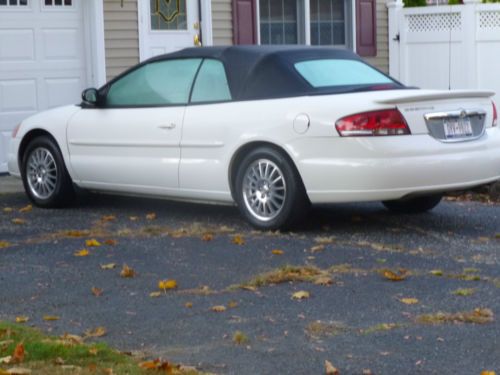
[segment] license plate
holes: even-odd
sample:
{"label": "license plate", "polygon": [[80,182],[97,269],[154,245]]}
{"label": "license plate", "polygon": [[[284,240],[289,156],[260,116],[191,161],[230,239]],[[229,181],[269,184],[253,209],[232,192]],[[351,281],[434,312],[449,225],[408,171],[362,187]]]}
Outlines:
{"label": "license plate", "polygon": [[452,139],[468,137],[472,136],[473,132],[471,124],[470,119],[466,117],[467,118],[456,118],[444,119],[444,131],[446,139]]}

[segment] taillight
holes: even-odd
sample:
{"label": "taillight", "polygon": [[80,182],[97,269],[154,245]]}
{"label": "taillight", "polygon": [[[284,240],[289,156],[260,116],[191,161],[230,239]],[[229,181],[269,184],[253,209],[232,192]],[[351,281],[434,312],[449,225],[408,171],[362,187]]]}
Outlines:
{"label": "taillight", "polygon": [[493,118],[492,125],[493,127],[497,126],[498,122],[498,119],[496,106],[494,102],[492,100],[493,114]]}
{"label": "taillight", "polygon": [[403,135],[411,134],[410,130],[405,120],[401,114],[397,109],[391,109],[387,110],[382,110],[351,115],[341,119],[336,122],[336,128],[341,136],[380,136]]}
{"label": "taillight", "polygon": [[12,138],[15,138],[16,137],[21,125],[20,122],[19,125],[18,123],[14,129],[13,128],[12,134]]}

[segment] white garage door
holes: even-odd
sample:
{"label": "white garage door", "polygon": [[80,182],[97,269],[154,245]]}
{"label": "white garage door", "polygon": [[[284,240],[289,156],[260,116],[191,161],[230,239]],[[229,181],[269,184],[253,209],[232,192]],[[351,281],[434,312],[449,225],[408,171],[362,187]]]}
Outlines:
{"label": "white garage door", "polygon": [[6,154],[11,131],[21,120],[38,111],[64,104],[77,103],[82,89],[87,85],[87,76],[85,52],[85,37],[83,19],[82,0],[0,0],[0,172],[6,171]]}

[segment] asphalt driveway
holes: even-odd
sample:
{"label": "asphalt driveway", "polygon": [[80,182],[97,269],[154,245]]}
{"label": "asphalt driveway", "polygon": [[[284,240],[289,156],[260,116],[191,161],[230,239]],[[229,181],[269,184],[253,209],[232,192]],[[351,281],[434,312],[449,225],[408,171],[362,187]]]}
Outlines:
{"label": "asphalt driveway", "polygon": [[[0,195],[0,320],[12,321],[21,316],[29,317],[28,323],[56,335],[66,332],[77,334],[101,326],[106,328],[106,336],[99,338],[124,351],[134,351],[196,366],[203,370],[221,374],[323,374],[325,360],[332,362],[342,374],[360,374],[369,369],[375,374],[480,374],[482,370],[500,370],[500,210],[498,205],[470,202],[444,202],[431,213],[414,216],[390,214],[377,203],[338,205],[315,208],[301,228],[295,233],[265,233],[253,231],[239,216],[235,208],[89,194],[81,198],[72,208],[61,210],[30,209],[28,199],[14,188]],[[160,280],[175,280],[178,288],[161,290],[158,286]],[[120,277],[124,264],[135,272],[134,277]],[[0,176],[0,186],[5,187],[8,179]],[[43,320],[46,315],[57,316],[58,320]]]}

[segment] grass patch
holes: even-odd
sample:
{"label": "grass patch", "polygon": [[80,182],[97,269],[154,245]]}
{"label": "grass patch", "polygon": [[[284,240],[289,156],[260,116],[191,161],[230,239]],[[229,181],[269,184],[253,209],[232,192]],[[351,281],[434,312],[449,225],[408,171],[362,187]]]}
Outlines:
{"label": "grass patch", "polygon": [[[15,367],[30,369],[32,374],[43,375],[54,375],[76,373],[83,375],[105,373],[135,375],[140,375],[150,373],[139,367],[138,359],[119,352],[102,343],[83,343],[80,337],[67,335],[60,338],[46,336],[40,330],[15,324],[0,322],[0,342],[4,343],[0,348],[0,357],[6,357],[12,355],[17,345],[23,343],[25,354],[22,362],[15,364],[0,364],[0,371]],[[192,372],[177,372],[181,374],[199,374],[190,370]]]}
{"label": "grass patch", "polygon": [[451,313],[443,312],[439,312],[432,314],[425,314],[417,316],[416,323],[427,324],[432,324],[461,323],[484,324],[490,323],[494,321],[494,316],[493,311],[487,308],[477,308],[471,311]]}
{"label": "grass patch", "polygon": [[439,277],[443,276],[443,271],[439,269],[436,269],[429,271],[430,274],[435,276]]}
{"label": "grass patch", "polygon": [[462,296],[464,297],[473,295],[476,291],[476,289],[474,288],[461,288],[452,292],[453,295]]}
{"label": "grass patch", "polygon": [[314,266],[296,266],[286,265],[257,276],[245,283],[239,286],[240,288],[251,287],[256,288],[271,285],[290,282],[313,282],[318,278],[327,275],[327,272]]}
{"label": "grass patch", "polygon": [[313,338],[330,337],[339,335],[347,332],[348,328],[343,323],[339,322],[332,321],[328,322],[325,322],[318,320],[310,323],[306,326],[305,331],[307,335]]}
{"label": "grass patch", "polygon": [[466,281],[481,281],[481,276],[476,274],[464,273],[460,273],[462,274],[448,274],[445,276],[449,278],[456,279]]}
{"label": "grass patch", "polygon": [[400,328],[404,325],[397,323],[381,323],[361,330],[361,333],[367,335],[367,334],[371,334],[381,332],[392,330],[398,328]]}
{"label": "grass patch", "polygon": [[464,274],[470,274],[479,273],[480,271],[479,269],[475,268],[464,268],[463,271]]}

